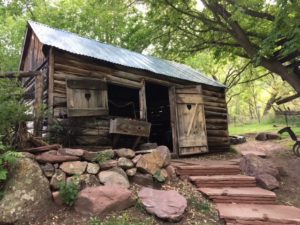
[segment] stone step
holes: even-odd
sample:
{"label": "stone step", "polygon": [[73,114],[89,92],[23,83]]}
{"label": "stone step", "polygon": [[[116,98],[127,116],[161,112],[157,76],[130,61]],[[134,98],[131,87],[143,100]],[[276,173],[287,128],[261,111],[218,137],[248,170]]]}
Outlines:
{"label": "stone step", "polygon": [[197,165],[190,165],[176,166],[176,171],[178,175],[183,176],[198,176],[217,175],[236,175],[241,173],[240,169],[238,165],[229,165],[223,164],[225,165],[219,164],[221,165],[215,164],[210,165],[202,164],[204,165],[201,164]]}
{"label": "stone step", "polygon": [[236,203],[263,204],[275,204],[276,198],[276,193],[261,188],[255,187],[245,187],[247,188],[241,187],[243,188],[199,188],[198,190],[201,192],[216,203]]}
{"label": "stone step", "polygon": [[213,176],[190,176],[189,179],[190,181],[200,188],[205,187],[255,187],[256,185],[256,181],[254,177],[243,175],[215,175]]}
{"label": "stone step", "polygon": [[219,213],[220,218],[226,221],[226,225],[293,225],[300,224],[300,209],[292,206],[276,205],[270,205],[248,204],[217,204],[216,207]]}

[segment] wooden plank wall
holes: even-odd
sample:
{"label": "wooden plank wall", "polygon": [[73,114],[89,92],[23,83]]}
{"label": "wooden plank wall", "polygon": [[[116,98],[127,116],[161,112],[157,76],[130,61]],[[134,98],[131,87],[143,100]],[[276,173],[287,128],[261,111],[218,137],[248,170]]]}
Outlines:
{"label": "wooden plank wall", "polygon": [[[43,45],[38,39],[35,34],[28,30],[28,37],[29,35],[28,43],[26,43],[27,48],[23,50],[25,55],[22,64],[21,70],[26,71],[34,71],[42,65],[44,65],[41,69],[42,74],[42,78],[39,82],[43,82],[43,88],[42,103],[47,105],[47,85],[48,81],[47,76],[47,63],[44,64],[46,58],[42,50]],[[29,106],[29,113],[33,114],[34,110],[34,106],[37,102],[35,97],[36,93],[36,86],[35,88],[36,82],[39,78],[35,77],[31,77],[29,78],[25,78],[22,80],[22,84],[25,89],[25,96],[24,100],[26,105]],[[33,121],[27,121],[27,127],[30,132],[33,132]],[[47,132],[47,126],[41,127],[42,131],[39,131],[39,135]]]}
{"label": "wooden plank wall", "polygon": [[230,147],[230,142],[228,130],[228,120],[227,107],[225,95],[225,88],[218,88],[206,85],[202,85],[202,91],[204,102],[204,107],[206,120],[207,136],[209,152],[215,152],[228,151]]}

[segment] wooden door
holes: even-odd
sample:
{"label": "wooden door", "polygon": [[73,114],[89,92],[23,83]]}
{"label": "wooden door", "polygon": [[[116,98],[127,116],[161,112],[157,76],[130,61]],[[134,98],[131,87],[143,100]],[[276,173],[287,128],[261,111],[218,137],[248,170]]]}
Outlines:
{"label": "wooden door", "polygon": [[201,153],[208,151],[207,142],[206,126],[205,119],[203,101],[201,93],[202,93],[201,86],[200,85],[196,86],[175,87],[175,91],[176,125],[177,130],[178,150],[179,155],[189,155]]}

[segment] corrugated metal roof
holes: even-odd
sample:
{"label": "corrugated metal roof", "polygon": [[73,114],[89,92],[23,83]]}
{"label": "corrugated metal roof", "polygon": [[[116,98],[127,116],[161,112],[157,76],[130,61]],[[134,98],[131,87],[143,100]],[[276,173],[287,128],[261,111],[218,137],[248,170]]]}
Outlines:
{"label": "corrugated metal roof", "polygon": [[98,59],[128,67],[145,70],[161,75],[204,84],[220,87],[225,87],[224,85],[206,76],[192,68],[186,65],[181,64],[138,53],[125,49],[106,44],[87,38],[82,37],[76,34],[47,26],[30,20],[28,23],[38,38],[43,44],[57,48],[71,53],[90,57]]}

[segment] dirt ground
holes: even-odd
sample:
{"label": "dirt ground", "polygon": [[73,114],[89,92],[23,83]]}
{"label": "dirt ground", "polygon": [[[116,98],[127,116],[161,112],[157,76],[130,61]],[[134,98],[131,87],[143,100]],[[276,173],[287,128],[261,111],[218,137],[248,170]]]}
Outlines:
{"label": "dirt ground", "polygon": [[266,153],[267,157],[265,158],[274,162],[276,166],[280,168],[281,176],[279,189],[275,190],[278,198],[278,203],[300,207],[300,157],[295,156],[292,151],[292,147],[291,147],[294,142],[287,138],[281,140],[267,141],[255,141],[251,135],[245,144],[236,145],[235,148],[238,152],[250,150],[254,150]]}

